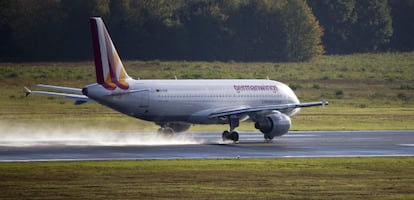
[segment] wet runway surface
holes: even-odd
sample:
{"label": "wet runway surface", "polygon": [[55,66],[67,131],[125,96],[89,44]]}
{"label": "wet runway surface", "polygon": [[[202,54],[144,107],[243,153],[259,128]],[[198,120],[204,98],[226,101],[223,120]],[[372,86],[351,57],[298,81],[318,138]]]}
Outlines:
{"label": "wet runway surface", "polygon": [[128,134],[117,133],[117,138],[112,137],[115,133],[107,137],[102,136],[98,142],[93,142],[91,137],[71,139],[66,138],[50,140],[42,139],[34,141],[30,140],[14,140],[0,139],[0,162],[21,161],[43,161],[66,160],[119,160],[152,159],[204,159],[227,158],[274,158],[297,157],[360,157],[383,156],[414,156],[414,131],[304,131],[293,131],[275,140],[271,143],[265,142],[261,133],[250,133],[244,132],[240,133],[240,144],[222,143],[220,133],[186,133],[170,139],[162,139],[148,133]]}

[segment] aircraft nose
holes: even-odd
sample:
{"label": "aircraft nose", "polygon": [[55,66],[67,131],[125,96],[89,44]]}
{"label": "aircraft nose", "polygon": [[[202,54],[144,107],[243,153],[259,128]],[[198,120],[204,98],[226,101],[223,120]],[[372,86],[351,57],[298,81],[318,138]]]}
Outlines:
{"label": "aircraft nose", "polygon": [[88,89],[86,87],[82,89],[82,94],[86,96],[87,96],[88,92]]}

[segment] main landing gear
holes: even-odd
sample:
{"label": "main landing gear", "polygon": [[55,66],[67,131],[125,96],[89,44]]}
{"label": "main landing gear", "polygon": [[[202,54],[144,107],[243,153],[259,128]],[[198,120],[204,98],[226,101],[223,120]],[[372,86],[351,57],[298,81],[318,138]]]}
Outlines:
{"label": "main landing gear", "polygon": [[239,125],[239,118],[236,116],[228,116],[228,122],[230,126],[230,130],[227,130],[223,131],[222,136],[223,141],[228,141],[230,140],[234,142],[234,143],[238,143],[239,141],[239,135],[237,131],[235,131],[235,127],[236,129]]}
{"label": "main landing gear", "polygon": [[178,133],[183,132],[189,129],[191,125],[191,124],[186,123],[182,122],[156,122],[156,124],[162,126],[158,129],[158,133],[160,136],[173,137],[175,133]]}
{"label": "main landing gear", "polygon": [[231,132],[227,130],[225,130],[224,132],[223,130],[222,137],[223,141],[228,141],[230,140],[234,142],[234,143],[238,143],[239,141],[239,135],[237,131],[231,131]]}
{"label": "main landing gear", "polygon": [[173,129],[169,127],[162,127],[158,129],[158,135],[165,137],[173,137],[175,133]]}

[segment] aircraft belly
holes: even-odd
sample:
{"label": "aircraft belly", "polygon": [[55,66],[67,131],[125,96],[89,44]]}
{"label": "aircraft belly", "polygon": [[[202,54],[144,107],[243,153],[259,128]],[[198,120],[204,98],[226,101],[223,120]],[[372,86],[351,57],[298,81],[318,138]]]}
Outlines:
{"label": "aircraft belly", "polygon": [[146,116],[151,121],[163,122],[174,121],[178,121],[189,122],[189,119],[192,113],[198,112],[198,111],[207,108],[205,103],[189,101],[162,101],[164,102],[150,103],[150,107],[149,112]]}
{"label": "aircraft belly", "polygon": [[[214,119],[211,119],[207,116],[211,113],[207,111],[213,108],[220,107],[225,107],[230,106],[235,104],[231,102],[203,99],[188,99],[184,100],[155,101],[151,101],[150,106],[150,111],[146,116],[146,120],[152,121],[163,122],[179,121],[191,123],[209,124],[214,123],[218,123],[218,121]],[[204,114],[203,111],[206,111]]]}

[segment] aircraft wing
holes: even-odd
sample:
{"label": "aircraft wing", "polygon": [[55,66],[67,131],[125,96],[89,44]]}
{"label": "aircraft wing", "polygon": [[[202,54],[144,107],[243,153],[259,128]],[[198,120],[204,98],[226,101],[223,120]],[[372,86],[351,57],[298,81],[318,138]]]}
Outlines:
{"label": "aircraft wing", "polygon": [[208,118],[214,118],[227,116],[245,114],[253,113],[263,111],[282,111],[290,109],[301,108],[305,107],[322,106],[328,105],[328,101],[321,101],[319,102],[312,102],[296,104],[288,104],[270,105],[255,107],[245,107],[241,108],[229,109],[217,112],[211,113]]}
{"label": "aircraft wing", "polygon": [[[73,100],[75,100],[75,104],[78,105],[84,103],[93,101],[93,100],[82,94],[82,92],[80,88],[75,88],[56,86],[39,84],[37,87],[58,91],[60,91],[63,93],[58,92],[38,91],[33,91],[29,89],[26,87],[24,87],[26,95],[27,96],[33,93],[34,94],[38,94],[51,96],[64,97]],[[70,93],[66,93],[67,92],[72,92]],[[70,94],[73,93],[75,94]]]}

